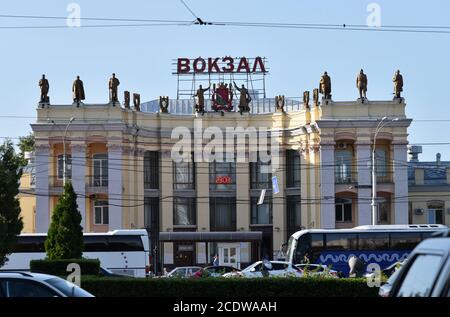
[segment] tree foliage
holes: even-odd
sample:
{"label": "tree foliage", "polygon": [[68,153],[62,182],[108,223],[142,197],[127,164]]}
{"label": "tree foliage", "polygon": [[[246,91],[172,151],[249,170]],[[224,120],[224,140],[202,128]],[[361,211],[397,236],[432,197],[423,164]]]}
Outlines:
{"label": "tree foliage", "polygon": [[21,161],[19,157],[15,152],[13,144],[9,139],[0,146],[0,267],[4,265],[7,261],[7,255],[11,253],[12,248],[17,241],[17,236],[23,228],[23,223],[22,218],[20,215],[20,205],[17,196],[19,193],[19,183],[21,175]]}
{"label": "tree foliage", "polygon": [[84,246],[83,239],[83,227],[80,225],[82,218],[76,202],[77,196],[70,181],[64,185],[64,193],[59,199],[57,204],[53,210],[52,221],[49,228],[47,238],[45,242],[45,247],[48,259],[80,259],[81,257]]}

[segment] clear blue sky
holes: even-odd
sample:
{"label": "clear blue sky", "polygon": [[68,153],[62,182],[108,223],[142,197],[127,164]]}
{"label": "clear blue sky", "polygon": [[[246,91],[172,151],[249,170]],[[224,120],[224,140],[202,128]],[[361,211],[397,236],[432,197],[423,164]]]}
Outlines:
{"label": "clear blue sky", "polygon": [[[120,97],[124,89],[141,93],[141,101],[153,100],[160,95],[176,96],[176,78],[171,75],[171,60],[178,57],[215,56],[266,56],[269,60],[271,73],[267,79],[267,96],[282,94],[289,96],[300,96],[302,91],[315,88],[322,72],[327,69],[332,78],[334,100],[355,100],[358,95],[353,81],[360,68],[364,69],[369,81],[368,98],[374,100],[392,99],[392,75],[397,68],[401,70],[405,79],[404,95],[406,99],[408,116],[413,119],[450,119],[450,107],[447,103],[448,89],[450,34],[431,34],[261,28],[192,25],[155,27],[35,29],[0,29],[1,40],[0,115],[34,116],[39,94],[38,81],[44,72],[50,82],[50,95],[52,103],[71,103],[71,83],[77,74],[84,80],[87,103],[104,103],[108,100],[107,80],[113,71],[121,81]],[[450,2],[446,0],[415,1],[397,0],[364,1],[360,0],[335,1],[331,0],[303,1],[294,0],[264,1],[259,0],[237,1],[185,0],[192,10],[205,21],[228,21],[357,24],[366,24],[368,3],[376,2],[381,6],[381,25],[450,25]],[[72,1],[51,0],[33,1],[2,1],[0,14],[22,15],[67,16],[66,6],[75,1],[81,8],[81,17],[131,18],[193,20],[192,16],[179,0],[153,1],[144,0],[114,1],[101,0],[91,1],[84,0]],[[450,142],[449,130],[450,122],[413,122],[409,132],[409,143]],[[0,118],[0,136],[15,137],[28,134],[32,118]],[[64,20],[50,20],[46,21],[0,18],[0,26],[39,25],[66,25]],[[442,160],[450,160],[450,145],[426,146],[420,160],[434,160],[436,151],[442,152]]]}

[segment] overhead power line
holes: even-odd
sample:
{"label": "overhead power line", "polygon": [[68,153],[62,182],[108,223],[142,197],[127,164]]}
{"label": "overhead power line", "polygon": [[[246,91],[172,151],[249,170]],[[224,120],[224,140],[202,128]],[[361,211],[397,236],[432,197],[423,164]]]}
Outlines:
{"label": "overhead power line", "polygon": [[[379,27],[372,27],[361,24],[352,24],[302,23],[268,22],[229,21],[212,21],[206,22],[195,14],[184,1],[180,0],[195,19],[194,21],[184,20],[160,19],[145,19],[123,18],[82,17],[76,19],[84,21],[133,22],[133,24],[111,24],[89,25],[81,25],[80,27],[102,28],[115,27],[137,27],[160,26],[187,26],[195,24],[200,25],[222,26],[233,27],[277,28],[288,29],[306,29],[327,30],[383,32],[425,33],[444,34],[450,34],[450,26],[422,25],[383,25]],[[16,15],[0,14],[0,18],[7,19],[30,19],[53,20],[67,20],[65,16]],[[0,26],[0,29],[32,29],[55,28],[66,28],[67,26],[44,25],[14,26]]]}

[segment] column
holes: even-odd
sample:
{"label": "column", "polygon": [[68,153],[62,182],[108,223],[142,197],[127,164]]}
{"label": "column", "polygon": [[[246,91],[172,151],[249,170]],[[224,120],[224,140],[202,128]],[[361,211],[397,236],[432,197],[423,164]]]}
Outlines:
{"label": "column", "polygon": [[108,143],[108,190],[109,212],[109,230],[123,229],[122,216],[122,209],[121,205],[125,203],[122,199],[122,146],[114,143]]}
{"label": "column", "polygon": [[393,144],[393,165],[394,173],[393,177],[394,187],[394,222],[392,223],[399,224],[408,224],[408,186],[407,163],[407,144]]}
{"label": "column", "polygon": [[248,231],[250,226],[250,170],[249,163],[241,163],[237,162],[236,165],[236,226],[238,230]]}
{"label": "column", "polygon": [[[161,218],[161,231],[164,232],[173,230],[173,164],[171,156],[171,152],[169,148],[169,150],[163,150],[161,153],[161,180],[160,184],[161,192],[161,208],[160,212]],[[164,253],[163,258],[163,264],[174,264],[173,243],[164,243],[163,248]]]}
{"label": "column", "polygon": [[320,197],[321,201],[320,212],[320,223],[321,228],[326,229],[335,229],[335,186],[334,163],[334,142],[331,144],[322,144],[320,147],[321,176],[320,180],[321,184],[321,192]]}
{"label": "column", "polygon": [[72,168],[72,184],[77,195],[77,201],[78,209],[82,217],[81,225],[85,231],[87,230],[89,221],[86,217],[86,147],[85,143],[77,143],[71,142]]}
{"label": "column", "polygon": [[285,173],[290,173],[286,169],[286,159],[285,150],[280,149],[278,154],[279,156],[279,164],[280,168],[276,171],[272,171],[272,176],[276,176],[278,181],[279,190],[278,194],[273,193],[273,254],[275,260],[277,256],[282,244],[286,242],[286,231],[287,227],[286,218],[286,211],[285,188]]}
{"label": "column", "polygon": [[197,191],[196,189],[197,197],[197,225],[198,231],[210,231],[210,217],[209,194],[209,162],[202,162],[196,162],[196,182]]}
{"label": "column", "polygon": [[40,233],[44,233],[48,231],[50,214],[50,207],[49,202],[50,198],[49,193],[49,176],[51,169],[49,162],[49,158],[50,150],[49,144],[37,144],[35,152],[36,180],[36,185],[35,189],[36,195],[36,217],[35,221],[36,225],[36,232]]}
{"label": "column", "polygon": [[356,147],[356,155],[358,194],[357,198],[358,200],[357,204],[358,206],[358,225],[371,225],[371,195],[372,197],[371,188],[371,147],[369,143],[355,143]]}

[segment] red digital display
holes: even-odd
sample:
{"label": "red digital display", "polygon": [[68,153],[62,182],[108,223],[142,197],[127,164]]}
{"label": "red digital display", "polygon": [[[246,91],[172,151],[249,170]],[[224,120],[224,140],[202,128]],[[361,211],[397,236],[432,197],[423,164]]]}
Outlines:
{"label": "red digital display", "polygon": [[216,184],[231,184],[232,182],[232,178],[229,176],[217,176],[215,180]]}

